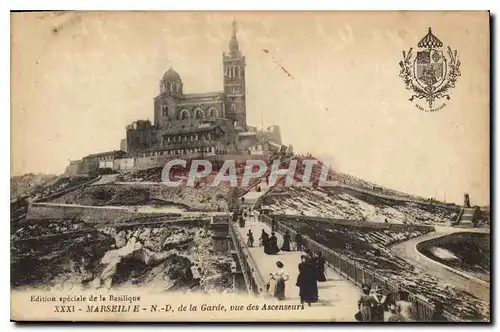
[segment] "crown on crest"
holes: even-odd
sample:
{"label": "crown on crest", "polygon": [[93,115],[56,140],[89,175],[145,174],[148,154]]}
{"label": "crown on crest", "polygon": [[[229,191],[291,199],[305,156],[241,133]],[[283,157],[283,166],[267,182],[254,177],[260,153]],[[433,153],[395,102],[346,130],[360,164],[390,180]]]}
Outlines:
{"label": "crown on crest", "polygon": [[432,34],[432,30],[429,26],[427,35],[418,43],[418,47],[431,49],[432,48],[439,48],[443,46],[443,44],[436,36]]}

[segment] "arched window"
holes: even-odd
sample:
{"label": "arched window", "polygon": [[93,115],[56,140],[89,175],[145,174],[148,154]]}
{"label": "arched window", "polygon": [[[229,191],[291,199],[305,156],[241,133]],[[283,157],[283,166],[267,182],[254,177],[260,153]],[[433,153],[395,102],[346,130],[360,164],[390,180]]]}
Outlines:
{"label": "arched window", "polygon": [[204,111],[200,108],[199,107],[195,109],[193,113],[195,119],[200,119],[205,117],[205,115]]}
{"label": "arched window", "polygon": [[167,105],[161,105],[161,108],[162,116],[167,116],[168,114],[168,110]]}
{"label": "arched window", "polygon": [[190,115],[188,110],[186,109],[182,109],[179,113],[179,117],[177,117],[181,120],[185,120],[190,118]]}
{"label": "arched window", "polygon": [[235,67],[235,77],[240,77],[240,68],[239,67]]}
{"label": "arched window", "polygon": [[213,106],[209,108],[207,112],[207,116],[209,117],[213,117],[217,118],[219,117],[219,113],[217,109]]}

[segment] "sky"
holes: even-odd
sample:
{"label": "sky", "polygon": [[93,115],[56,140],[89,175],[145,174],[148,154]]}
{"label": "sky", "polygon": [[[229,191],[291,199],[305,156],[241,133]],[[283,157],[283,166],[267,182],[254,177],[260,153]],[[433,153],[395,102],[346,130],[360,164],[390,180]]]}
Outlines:
{"label": "sky", "polygon": [[[11,175],[31,172],[62,173],[69,162],[92,153],[118,149],[127,125],[139,119],[153,119],[153,98],[159,93],[159,79],[171,67],[179,73],[183,81],[185,93],[222,91],[222,51],[227,53],[233,18],[237,21],[240,49],[246,57],[247,123],[260,128],[275,124],[280,126],[284,143],[293,145],[295,152],[312,154],[328,161],[334,169],[401,191],[462,204],[465,191],[470,194],[472,204],[489,205],[489,35],[487,12],[378,12],[218,12],[91,12],[47,13],[13,13],[11,21],[12,44],[11,97]],[[457,50],[461,63],[461,75],[440,112],[420,112],[414,104],[426,105],[424,101],[410,102],[411,91],[406,90],[399,74],[402,51],[414,47],[427,34],[428,26],[445,45]],[[280,69],[273,59],[277,59],[292,77]]]}

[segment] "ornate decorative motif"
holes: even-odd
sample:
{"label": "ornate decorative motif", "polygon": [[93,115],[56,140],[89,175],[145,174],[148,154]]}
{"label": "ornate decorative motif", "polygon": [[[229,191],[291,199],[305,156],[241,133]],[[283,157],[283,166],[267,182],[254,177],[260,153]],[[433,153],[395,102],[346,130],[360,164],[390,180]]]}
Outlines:
{"label": "ornate decorative motif", "polygon": [[450,100],[449,90],[455,87],[457,79],[461,76],[460,67],[461,63],[458,57],[457,51],[447,46],[447,58],[441,49],[443,44],[432,32],[430,27],[428,33],[417,45],[421,49],[417,51],[415,57],[411,47],[408,52],[403,51],[403,61],[400,61],[400,76],[405,84],[407,90],[413,91],[414,93],[409,100],[413,101],[416,99],[425,99],[429,106],[429,110],[433,111],[433,106],[436,100],[443,98]]}

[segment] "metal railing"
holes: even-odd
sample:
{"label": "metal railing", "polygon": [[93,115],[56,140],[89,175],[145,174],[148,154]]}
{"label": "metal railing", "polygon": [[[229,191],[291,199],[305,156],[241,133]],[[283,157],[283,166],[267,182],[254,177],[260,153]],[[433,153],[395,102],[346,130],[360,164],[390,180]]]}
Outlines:
{"label": "metal railing", "polygon": [[[408,300],[411,304],[410,312],[411,318],[417,321],[430,321],[433,315],[434,309],[434,305],[425,300],[422,296],[412,293],[385,277],[369,269],[341,254],[319,243],[305,235],[302,235],[304,245],[314,252],[321,252],[327,263],[332,269],[359,287],[363,284],[377,284],[386,289],[395,301],[399,301],[401,292],[408,293]],[[287,230],[294,239],[297,232],[293,229],[275,220],[275,231],[284,234]],[[266,215],[262,215],[262,221],[272,226],[273,217]],[[443,315],[450,321],[461,321],[456,317],[446,312]]]}
{"label": "metal railing", "polygon": [[244,240],[235,228],[235,223],[229,220],[229,232],[237,255],[248,292],[251,293],[262,296],[265,296],[266,292],[266,283],[263,278],[260,272],[256,263],[252,257],[248,249],[244,244]]}

